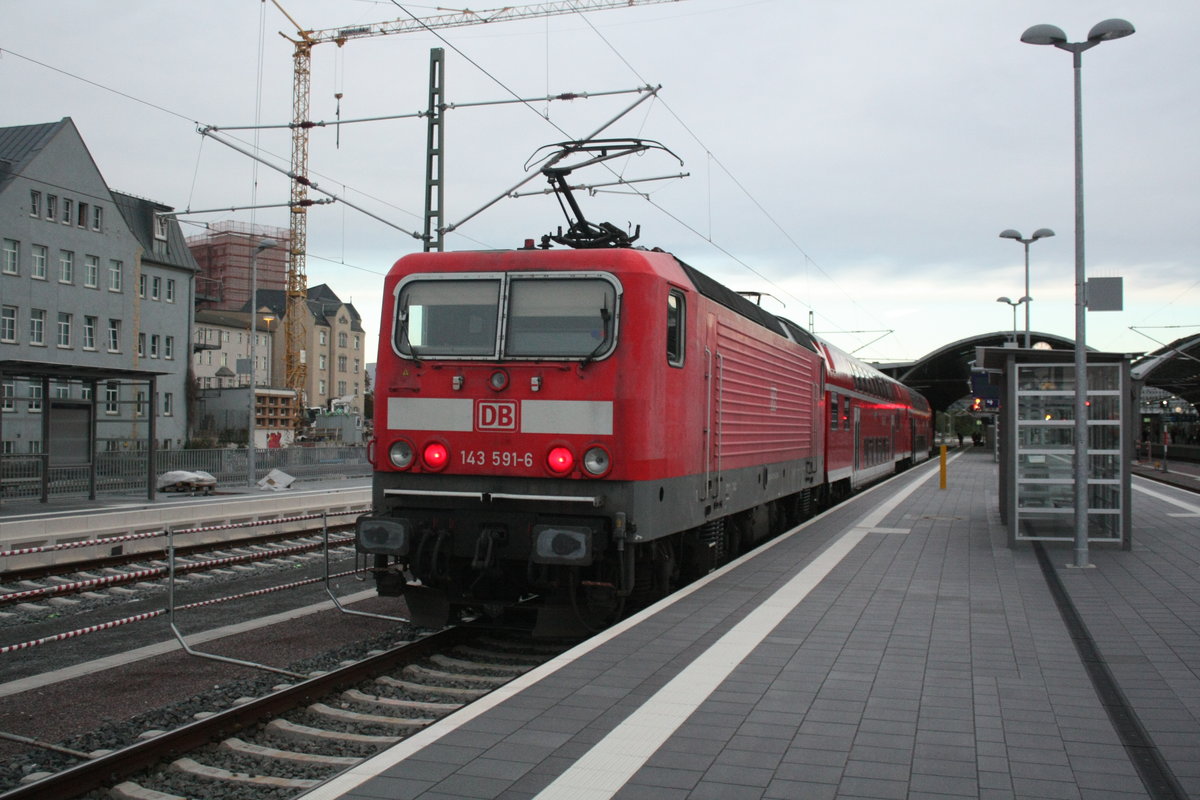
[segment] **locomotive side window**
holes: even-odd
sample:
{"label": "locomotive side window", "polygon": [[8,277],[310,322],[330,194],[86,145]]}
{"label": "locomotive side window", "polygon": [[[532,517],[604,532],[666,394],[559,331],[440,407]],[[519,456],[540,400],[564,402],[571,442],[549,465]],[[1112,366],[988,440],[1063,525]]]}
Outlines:
{"label": "locomotive side window", "polygon": [[839,397],[837,393],[831,392],[829,406],[829,426],[831,431],[836,431],[839,427]]}
{"label": "locomotive side window", "polygon": [[682,366],[684,362],[685,306],[685,299],[682,292],[677,290],[671,290],[668,295],[667,312],[667,331],[666,352],[668,364],[677,367]]}
{"label": "locomotive side window", "polygon": [[394,345],[402,355],[419,357],[436,356],[493,356],[496,351],[500,281],[492,279],[480,280],[416,280],[405,285],[398,298]]}
{"label": "locomotive side window", "polygon": [[510,278],[504,351],[506,356],[516,358],[574,357],[599,358],[612,348],[615,337],[617,291],[611,282],[602,279],[582,278]]}

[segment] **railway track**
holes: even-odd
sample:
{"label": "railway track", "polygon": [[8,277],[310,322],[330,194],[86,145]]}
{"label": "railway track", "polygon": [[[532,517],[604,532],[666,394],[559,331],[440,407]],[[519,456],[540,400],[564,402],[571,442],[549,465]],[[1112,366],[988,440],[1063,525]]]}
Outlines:
{"label": "railway track", "polygon": [[373,655],[330,672],[276,688],[268,694],[207,715],[178,729],[157,733],[122,750],[92,757],[55,775],[49,775],[0,795],[0,800],[31,800],[38,798],[112,797],[139,800],[203,797],[207,800],[290,798],[400,740],[553,657],[570,645],[532,641],[526,636],[458,626]]}

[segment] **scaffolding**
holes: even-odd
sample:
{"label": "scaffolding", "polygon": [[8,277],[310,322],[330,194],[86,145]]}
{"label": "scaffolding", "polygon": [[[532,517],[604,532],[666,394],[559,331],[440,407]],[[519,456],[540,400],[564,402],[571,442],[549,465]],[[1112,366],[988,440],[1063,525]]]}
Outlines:
{"label": "scaffolding", "polygon": [[[291,232],[286,228],[225,221],[211,224],[204,233],[188,237],[186,242],[200,268],[196,281],[197,309],[241,311],[250,303],[251,265],[255,266],[257,273],[257,287],[260,293],[266,290],[283,293],[287,285],[287,266]],[[255,254],[256,244],[264,239],[274,239],[279,245]]]}

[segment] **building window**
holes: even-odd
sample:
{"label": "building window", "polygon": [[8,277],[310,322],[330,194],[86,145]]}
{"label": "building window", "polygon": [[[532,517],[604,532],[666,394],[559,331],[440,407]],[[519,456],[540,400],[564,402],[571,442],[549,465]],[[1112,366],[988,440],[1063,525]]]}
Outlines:
{"label": "building window", "polygon": [[169,218],[156,214],[154,218],[155,222],[154,229],[154,238],[165,241],[168,237],[168,232]]}
{"label": "building window", "polygon": [[91,384],[86,384],[86,383],[81,386],[81,399],[89,401],[92,400],[93,394],[93,388]]}
{"label": "building window", "polygon": [[343,348],[347,347],[348,341],[346,332],[339,332],[338,337],[338,347]]}
{"label": "building window", "polygon": [[59,312],[57,316],[57,345],[61,348],[69,348],[71,345],[72,314],[64,312]]}
{"label": "building window", "polygon": [[81,228],[87,228],[89,217],[89,205],[83,202],[79,202],[76,221],[77,226]]}
{"label": "building window", "polygon": [[43,386],[39,383],[32,383],[28,385],[28,399],[29,397],[28,410],[31,413],[40,413],[42,409],[43,393]]}
{"label": "building window", "polygon": [[99,262],[99,257],[94,255],[85,255],[85,267],[84,286],[91,288],[97,288],[98,284]]}
{"label": "building window", "polygon": [[166,284],[166,289],[165,300],[169,303],[174,303],[176,300],[176,279],[167,279]]}
{"label": "building window", "polygon": [[115,415],[119,413],[119,391],[118,384],[114,382],[108,382],[105,387],[105,404],[104,409],[106,414]]}
{"label": "building window", "polygon": [[343,355],[339,355],[337,358],[338,368],[338,372],[343,373],[347,371],[347,357]]}
{"label": "building window", "polygon": [[174,336],[166,336],[164,342],[164,349],[163,354],[165,359],[174,360]]}
{"label": "building window", "polygon": [[120,320],[116,319],[109,319],[108,324],[108,351],[111,353],[120,352]]}
{"label": "building window", "polygon": [[360,336],[356,335],[353,338],[353,342],[354,350],[356,351],[360,350]]}
{"label": "building window", "polygon": [[355,357],[354,362],[354,373],[356,374],[361,371],[361,360]]}
{"label": "building window", "polygon": [[[5,380],[0,386],[0,408],[5,412],[15,412],[15,403],[16,387],[15,380]],[[6,440],[5,445],[10,444]]]}
{"label": "building window", "polygon": [[0,308],[0,342],[11,343],[16,343],[17,307],[6,305]]}
{"label": "building window", "polygon": [[68,399],[70,396],[70,383],[66,380],[59,379],[55,381],[54,390],[54,397],[60,399]]}
{"label": "building window", "polygon": [[343,398],[346,394],[347,382],[343,380],[338,381],[338,396]]}
{"label": "building window", "polygon": [[322,353],[319,357],[319,369],[323,371],[327,369],[327,356]]}
{"label": "building window", "polygon": [[36,190],[31,190],[30,195],[31,208],[30,215],[34,217],[41,217],[42,196],[40,191]]}
{"label": "building window", "polygon": [[325,346],[328,344],[328,340],[327,331],[321,330],[319,337],[319,342],[321,346]]}
{"label": "building window", "polygon": [[74,256],[73,251],[60,250],[60,273],[59,282],[69,284],[74,282]]}
{"label": "building window", "polygon": [[173,416],[174,408],[174,404],[173,393],[169,392],[163,393],[163,405],[162,414],[165,416]]}
{"label": "building window", "polygon": [[46,311],[42,309],[32,309],[30,313],[30,331],[29,342],[33,345],[45,346],[45,323]]}
{"label": "building window", "polygon": [[57,211],[57,203],[58,199],[56,195],[47,195],[46,212],[46,219],[52,221],[56,219]]}
{"label": "building window", "polygon": [[145,390],[140,390],[136,393],[135,416],[141,417],[145,415],[146,394]]}
{"label": "building window", "polygon": [[83,348],[87,350],[96,350],[96,335],[97,317],[93,316],[84,316]]}
{"label": "building window", "polygon": [[48,248],[44,245],[33,244],[31,249],[32,253],[31,268],[31,275],[33,278],[45,280],[47,276],[48,252]]}
{"label": "building window", "polygon": [[10,274],[15,275],[19,274],[19,241],[6,238],[3,241],[3,259],[2,270],[4,274]]}
{"label": "building window", "polygon": [[92,205],[91,225],[93,231],[101,231],[103,220],[103,207],[96,205]]}
{"label": "building window", "polygon": [[109,290],[116,292],[122,291],[122,284],[123,263],[119,260],[110,260],[109,271]]}
{"label": "building window", "polygon": [[151,299],[156,300],[160,300],[161,293],[162,279],[158,276],[154,276],[151,281]]}
{"label": "building window", "polygon": [[147,276],[144,274],[140,274],[138,281],[138,296],[142,298],[146,298],[147,280]]}
{"label": "building window", "polygon": [[73,200],[68,198],[63,198],[62,205],[62,216],[61,221],[65,224],[72,225],[73,205]]}
{"label": "building window", "polygon": [[146,334],[143,332],[139,332],[137,336],[137,348],[136,352],[138,357],[145,357],[146,341]]}
{"label": "building window", "polygon": [[326,387],[326,381],[323,379],[319,380],[318,393],[321,397],[325,396],[327,392]]}
{"label": "building window", "polygon": [[160,341],[160,335],[156,334],[150,336],[150,357],[156,359],[159,357]]}

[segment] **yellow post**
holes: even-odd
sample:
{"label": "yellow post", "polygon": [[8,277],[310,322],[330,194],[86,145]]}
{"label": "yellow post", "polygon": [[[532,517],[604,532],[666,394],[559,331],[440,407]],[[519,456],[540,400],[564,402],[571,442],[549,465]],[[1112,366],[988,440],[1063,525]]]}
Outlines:
{"label": "yellow post", "polygon": [[943,490],[947,488],[947,446],[943,444],[940,447],[940,484],[939,488]]}

